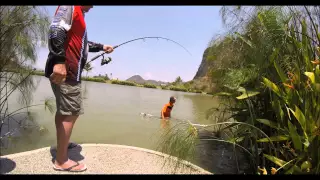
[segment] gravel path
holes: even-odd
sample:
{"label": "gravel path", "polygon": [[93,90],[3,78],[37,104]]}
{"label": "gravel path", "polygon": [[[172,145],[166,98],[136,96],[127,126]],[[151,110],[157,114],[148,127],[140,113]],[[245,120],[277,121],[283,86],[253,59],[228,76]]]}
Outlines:
{"label": "gravel path", "polygon": [[[212,174],[200,168],[187,162],[180,163],[178,168],[175,168],[177,163],[173,158],[169,158],[168,156],[158,152],[141,148],[120,145],[98,144],[82,144],[84,145],[79,145],[69,150],[69,155],[70,159],[86,163],[87,167],[87,171],[75,174]],[[46,148],[4,156],[0,158],[0,174],[62,174],[66,173],[70,174],[70,172],[62,172],[53,170],[52,165],[52,160],[55,155],[55,149],[48,147]]]}

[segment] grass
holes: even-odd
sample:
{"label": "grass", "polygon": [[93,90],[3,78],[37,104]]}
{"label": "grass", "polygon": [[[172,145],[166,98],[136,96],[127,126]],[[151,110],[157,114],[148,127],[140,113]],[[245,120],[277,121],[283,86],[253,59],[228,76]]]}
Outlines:
{"label": "grass", "polygon": [[[217,108],[220,113],[228,112],[231,116],[225,122],[208,125],[204,128],[225,124],[218,132],[226,137],[221,141],[230,143],[246,152],[251,161],[252,169],[252,174],[320,174],[320,95],[320,62],[319,58],[320,54],[319,7],[291,7],[249,7],[249,12],[244,12],[247,7],[222,7],[223,18],[233,16],[237,19],[244,19],[237,23],[231,21],[234,25],[232,30],[226,35],[212,42],[208,56],[208,62],[211,66],[211,82],[216,85],[213,95],[221,97],[227,107]],[[181,128],[170,129],[171,133],[166,133],[163,138],[166,143],[160,150],[166,153],[186,159],[193,155],[189,150],[193,148],[197,138],[189,138],[193,133],[185,134],[191,128],[187,127]],[[205,140],[218,141],[214,137]]]}

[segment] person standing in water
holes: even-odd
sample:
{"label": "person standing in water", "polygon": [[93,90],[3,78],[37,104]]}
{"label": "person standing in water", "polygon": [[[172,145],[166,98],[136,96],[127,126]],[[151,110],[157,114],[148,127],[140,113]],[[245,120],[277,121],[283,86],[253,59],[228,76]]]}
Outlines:
{"label": "person standing in water", "polygon": [[161,116],[162,119],[166,119],[171,118],[171,112],[173,108],[176,101],[176,98],[172,96],[171,95],[169,102],[170,103],[165,104],[163,108],[162,107]]}

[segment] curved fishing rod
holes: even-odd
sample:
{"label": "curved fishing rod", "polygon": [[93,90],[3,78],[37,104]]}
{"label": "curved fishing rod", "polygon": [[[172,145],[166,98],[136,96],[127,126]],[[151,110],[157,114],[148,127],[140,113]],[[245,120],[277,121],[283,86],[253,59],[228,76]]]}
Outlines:
{"label": "curved fishing rod", "polygon": [[[177,42],[168,38],[160,37],[140,37],[142,38],[138,38],[130,40],[115,46],[113,46],[113,49],[115,49],[125,44],[135,41],[139,40],[152,39],[162,39],[173,42],[174,43],[178,45],[184,49],[192,56],[190,52],[183,46]],[[109,56],[108,59],[104,59],[104,56],[101,62],[101,65],[108,64],[112,60]],[[88,62],[85,64],[88,64],[93,61],[100,57],[101,56],[102,56],[107,52],[104,52],[98,55],[93,58]]]}

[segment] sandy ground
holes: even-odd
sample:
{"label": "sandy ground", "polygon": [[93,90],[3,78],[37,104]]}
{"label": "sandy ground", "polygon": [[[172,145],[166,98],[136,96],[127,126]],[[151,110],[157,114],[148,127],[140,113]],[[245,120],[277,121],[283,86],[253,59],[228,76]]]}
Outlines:
{"label": "sandy ground", "polygon": [[[119,145],[97,144],[81,144],[69,150],[69,155],[70,159],[86,163],[87,167],[87,171],[74,174],[211,174],[199,167],[184,161],[176,168],[177,162],[174,158],[170,158],[166,155],[155,151],[139,148]],[[0,173],[5,174],[70,174],[70,172],[53,171],[52,160],[55,155],[55,149],[48,147],[46,148],[4,156],[0,157]]]}

